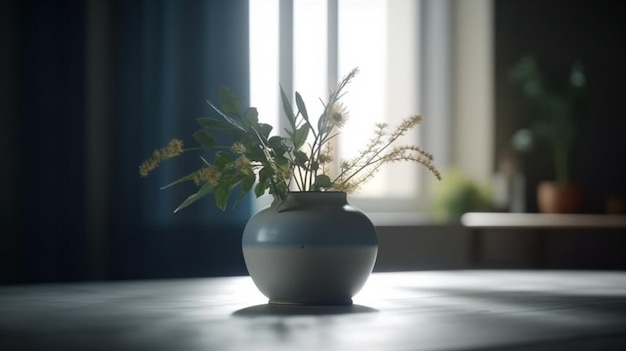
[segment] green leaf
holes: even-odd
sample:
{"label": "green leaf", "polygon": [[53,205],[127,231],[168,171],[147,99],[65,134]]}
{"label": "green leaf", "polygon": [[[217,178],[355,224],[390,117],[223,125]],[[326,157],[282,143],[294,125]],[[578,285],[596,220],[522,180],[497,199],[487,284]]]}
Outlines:
{"label": "green leaf", "polygon": [[202,118],[197,118],[196,121],[202,126],[208,129],[232,129],[232,125],[223,121],[217,120],[207,117],[200,117]]}
{"label": "green leaf", "polygon": [[233,141],[239,141],[243,143],[243,140],[248,136],[244,130],[238,129],[233,128],[228,131],[228,137]]}
{"label": "green leaf", "polygon": [[181,183],[188,181],[193,181],[198,173],[201,171],[199,170],[197,170],[173,182],[161,187],[160,189],[162,190]]}
{"label": "green leaf", "polygon": [[180,205],[174,210],[174,214],[175,213],[185,208],[207,195],[212,193],[215,189],[214,188],[210,183],[207,183],[199,189],[196,193],[191,195]]}
{"label": "green leaf", "polygon": [[193,133],[193,137],[203,146],[209,148],[214,147],[216,143],[215,138],[209,133],[203,130],[201,130]]}
{"label": "green leaf", "polygon": [[289,138],[292,139],[294,139],[294,133],[290,130],[286,128],[284,128],[284,130]]}
{"label": "green leaf", "polygon": [[304,119],[305,119],[308,123],[309,119],[305,104],[301,96],[297,91],[295,94],[296,99],[296,103],[299,111],[302,115]]}
{"label": "green leaf", "polygon": [[285,139],[279,136],[272,136],[268,141],[268,146],[273,150],[275,155],[279,157],[285,154],[288,150],[287,146],[285,144]]}
{"label": "green leaf", "polygon": [[252,188],[256,180],[256,176],[253,174],[249,175],[247,175],[243,177],[241,183],[242,191],[246,192],[246,193],[250,191]]}
{"label": "green leaf", "polygon": [[296,119],[290,102],[281,85],[280,89],[281,93],[281,100],[283,105],[283,109],[287,117],[292,128],[292,130],[296,130]]}
{"label": "green leaf", "polygon": [[275,173],[271,166],[269,165],[265,165],[259,172],[259,182],[264,183],[270,179]]}
{"label": "green leaf", "polygon": [[250,144],[245,144],[246,147],[246,151],[245,156],[252,161],[254,161],[261,162],[266,161],[266,157],[262,150],[258,145],[259,144],[248,143]]}
{"label": "green leaf", "polygon": [[236,119],[229,116],[224,112],[223,112],[209,101],[206,102],[231,125],[243,131],[245,131],[245,129],[241,123]]}
{"label": "green leaf", "polygon": [[249,124],[255,127],[258,126],[258,112],[256,108],[254,107],[249,107],[247,111],[245,117],[245,121]]}
{"label": "green leaf", "polygon": [[317,127],[318,133],[322,134],[326,131],[329,131],[331,128],[332,130],[332,124],[329,128],[328,118],[327,120],[326,115],[327,111],[325,110],[323,115],[321,116],[320,117],[317,122]]}
{"label": "green leaf", "polygon": [[274,161],[277,165],[282,166],[284,166],[288,164],[289,163],[289,159],[281,155],[278,155],[274,157]]}
{"label": "green leaf", "polygon": [[221,87],[219,94],[220,105],[222,109],[226,114],[239,116],[241,112],[241,99],[237,96],[229,89],[225,87]]}
{"label": "green leaf", "polygon": [[301,167],[305,167],[306,162],[308,161],[308,156],[305,152],[301,151],[297,151],[295,154],[295,164]]}
{"label": "green leaf", "polygon": [[227,153],[222,151],[218,151],[216,154],[215,159],[215,166],[220,170],[227,166],[228,164],[232,162],[232,157]]}
{"label": "green leaf", "polygon": [[[286,199],[289,191],[287,186],[284,182],[280,182],[276,184],[274,184],[274,185],[272,193],[275,199],[279,199],[277,200],[281,202],[282,205]],[[280,212],[280,208],[279,206],[279,210]]]}
{"label": "green leaf", "polygon": [[255,195],[257,198],[265,194],[266,190],[267,186],[268,188],[268,183],[266,182],[259,182],[255,187]]}
{"label": "green leaf", "polygon": [[215,195],[216,205],[219,209],[224,210],[225,210],[229,198],[232,190],[231,185],[227,183],[219,183],[215,188]]}
{"label": "green leaf", "polygon": [[311,161],[310,169],[313,171],[317,171],[319,168],[319,162],[315,161],[313,161],[312,163]]}
{"label": "green leaf", "polygon": [[279,149],[284,148],[283,141],[284,143],[284,138],[279,136],[272,136],[268,141],[268,146],[275,150]]}
{"label": "green leaf", "polygon": [[266,139],[268,138],[270,133],[273,128],[271,125],[263,123],[259,123],[259,131],[260,135],[264,137]]}
{"label": "green leaf", "polygon": [[309,133],[310,128],[308,123],[304,123],[301,127],[297,129],[293,138],[294,146],[296,150],[301,148],[304,144],[305,143]]}
{"label": "green leaf", "polygon": [[315,181],[313,185],[314,191],[318,191],[332,187],[333,184],[331,180],[327,175],[324,174],[316,176]]}

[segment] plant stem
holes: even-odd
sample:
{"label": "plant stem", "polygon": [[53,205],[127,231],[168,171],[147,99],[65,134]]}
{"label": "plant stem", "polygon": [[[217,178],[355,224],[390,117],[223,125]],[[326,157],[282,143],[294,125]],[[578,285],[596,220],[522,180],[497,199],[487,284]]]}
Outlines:
{"label": "plant stem", "polygon": [[[402,134],[398,133],[391,138],[383,147],[378,150],[371,150],[375,153],[369,158],[368,158],[364,165],[359,168],[343,181],[343,184],[347,182],[367,167],[377,162],[380,162],[380,159],[378,159],[373,162],[372,161],[382,153],[386,149],[398,139]],[[333,183],[340,178],[345,174],[346,170],[343,170],[333,181]]]}

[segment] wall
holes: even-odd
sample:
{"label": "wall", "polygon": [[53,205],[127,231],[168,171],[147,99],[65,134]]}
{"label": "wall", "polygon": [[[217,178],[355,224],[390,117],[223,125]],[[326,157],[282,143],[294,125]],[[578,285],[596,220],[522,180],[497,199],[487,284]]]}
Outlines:
{"label": "wall", "polygon": [[[547,1],[501,0],[495,2],[494,12],[495,16],[495,146],[496,160],[510,145],[510,137],[518,128],[526,126],[531,117],[517,88],[509,84],[507,74],[512,65],[525,54],[533,54],[550,74],[567,74],[575,60],[582,60],[588,77],[589,88],[584,110],[580,138],[573,155],[573,174],[575,179],[583,185],[586,192],[586,212],[604,213],[606,199],[610,196],[626,197],[626,122],[623,106],[626,53],[626,38],[622,34],[626,26],[624,2],[581,0],[555,0]],[[550,151],[542,145],[523,157],[524,169],[527,179],[526,195],[528,212],[537,211],[534,192],[537,181],[553,177]]]}
{"label": "wall", "polygon": [[453,149],[453,163],[469,177],[483,181],[489,180],[492,174],[493,154],[494,113],[493,108],[494,91],[493,84],[494,79],[493,62],[493,0],[468,1],[458,0],[453,2],[453,65],[452,69],[453,83],[453,117],[451,145]]}
{"label": "wall", "polygon": [[[626,197],[626,120],[622,105],[626,72],[624,68],[626,43],[622,33],[626,25],[624,3],[586,0],[494,0],[493,5],[493,58],[479,56],[487,52],[482,45],[491,39],[478,37],[490,24],[484,13],[466,19],[467,23],[484,21],[473,31],[457,23],[455,30],[455,48],[463,51],[455,62],[454,71],[457,76],[455,121],[455,162],[463,164],[463,152],[469,150],[482,150],[493,142],[493,155],[480,157],[478,161],[489,160],[493,163],[488,171],[496,169],[497,158],[509,147],[512,133],[530,121],[522,97],[507,79],[509,68],[524,55],[533,53],[550,72],[568,72],[574,60],[579,59],[584,62],[590,85],[583,121],[582,135],[574,156],[574,176],[586,187],[586,212],[604,213],[607,196]],[[481,268],[625,269],[626,257],[623,253],[626,242],[625,231],[534,231],[490,230],[485,232],[484,253]],[[379,228],[380,248],[376,270],[441,269],[471,268],[468,255],[469,234],[465,229],[452,225],[428,225],[415,227],[385,226]],[[523,158],[525,168],[527,211],[536,212],[534,186],[541,180],[552,176],[550,155],[545,148],[540,147]],[[489,127],[490,122],[481,120],[490,109],[471,99],[472,89],[488,89],[491,85],[493,89],[494,129],[485,135],[485,130],[472,131],[479,125]],[[463,9],[472,11],[475,2],[459,1],[455,6],[456,22],[462,21]],[[472,165],[463,167],[475,176],[482,177],[485,171]],[[491,62],[487,72],[474,76],[486,62]],[[475,68],[470,72],[464,72],[468,66]],[[477,148],[473,149],[471,144],[477,141]],[[487,75],[493,82],[484,81]],[[466,110],[466,104],[474,104]]]}

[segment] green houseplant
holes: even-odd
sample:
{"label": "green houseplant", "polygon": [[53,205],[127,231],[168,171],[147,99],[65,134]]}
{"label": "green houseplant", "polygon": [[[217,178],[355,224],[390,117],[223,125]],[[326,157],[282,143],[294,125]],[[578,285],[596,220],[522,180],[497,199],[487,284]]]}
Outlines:
{"label": "green houseplant", "polygon": [[473,211],[486,212],[494,210],[492,190],[490,184],[481,182],[471,178],[459,169],[455,168],[445,171],[446,177],[442,181],[438,182],[434,188],[435,197],[433,204],[433,209],[436,216],[446,220],[453,220],[458,221],[464,213]]}
{"label": "green houseplant", "polygon": [[[392,145],[404,134],[422,123],[422,117],[418,115],[407,117],[392,132],[386,123],[377,123],[375,133],[366,146],[353,158],[339,161],[338,170],[332,170],[333,155],[332,142],[348,118],[347,109],[340,101],[346,87],[359,71],[355,68],[341,80],[334,91],[330,93],[322,114],[315,123],[310,117],[301,95],[296,92],[295,97],[297,109],[295,113],[284,91],[280,89],[283,109],[290,124],[284,129],[286,136],[272,135],[273,126],[259,121],[256,107],[242,108],[240,98],[227,88],[220,89],[219,107],[208,102],[219,118],[204,117],[196,119],[202,128],[192,135],[199,145],[191,148],[184,148],[181,139],[174,139],[165,147],[154,151],[152,155],[139,166],[139,173],[144,177],[159,166],[162,161],[173,158],[185,152],[200,151],[217,151],[212,162],[201,156],[199,169],[161,188],[163,189],[185,182],[193,182],[200,187],[197,192],[189,196],[174,212],[181,210],[208,195],[214,195],[217,207],[225,209],[231,196],[237,188],[241,189],[238,200],[254,188],[254,193],[258,197],[268,192],[281,201],[285,200],[290,190],[305,191],[325,191],[329,190],[350,192],[355,190],[377,172],[384,163],[403,161],[414,162],[424,166],[440,179],[440,173],[433,164],[433,156],[418,146],[412,145]],[[217,144],[216,133],[227,134],[230,140],[226,145]]]}
{"label": "green houseplant", "polygon": [[[140,167],[140,174],[145,177],[163,161],[189,151],[207,152],[214,155],[211,161],[201,156],[199,168],[163,188],[186,182],[194,182],[199,189],[183,201],[174,211],[180,210],[213,193],[218,208],[224,210],[234,195],[238,195],[234,200],[234,205],[251,191],[258,197],[268,192],[275,198],[272,205],[256,213],[246,224],[242,238],[242,249],[248,272],[259,289],[272,303],[309,304],[350,304],[352,296],[358,292],[372,271],[377,255],[378,245],[375,227],[363,212],[347,203],[346,193],[353,191],[370,178],[386,163],[401,161],[413,162],[426,167],[435,177],[440,178],[439,172],[433,164],[433,156],[418,146],[407,144],[396,145],[402,135],[422,123],[421,115],[410,116],[392,129],[385,123],[376,124],[374,135],[355,157],[334,163],[333,141],[345,125],[348,115],[346,107],[340,102],[346,87],[357,74],[359,69],[354,69],[341,80],[323,104],[323,113],[316,119],[309,115],[303,99],[297,91],[295,95],[296,111],[281,88],[281,96],[283,109],[288,122],[283,135],[272,135],[273,127],[260,121],[255,107],[242,109],[241,100],[227,89],[221,89],[219,99],[219,106],[209,103],[219,118],[201,118],[197,120],[202,128],[193,134],[199,146],[185,149],[181,140],[174,139],[166,147],[156,150]],[[217,134],[229,136],[227,144],[219,144]]]}
{"label": "green houseplant", "polygon": [[519,60],[511,69],[509,78],[512,82],[520,87],[533,118],[528,130],[523,130],[522,133],[547,144],[551,148],[554,168],[554,182],[543,182],[539,184],[538,191],[539,208],[543,212],[578,212],[582,205],[582,197],[580,187],[574,184],[570,173],[572,150],[577,140],[580,131],[581,105],[585,93],[586,79],[582,64],[578,62],[573,65],[567,79],[555,79],[542,72],[536,60],[529,55]]}
{"label": "green houseplant", "polygon": [[[140,165],[139,172],[144,177],[159,166],[162,161],[173,158],[185,152],[200,151],[217,151],[212,162],[201,156],[200,167],[189,174],[163,187],[163,189],[185,182],[193,182],[199,186],[198,191],[190,196],[176,208],[175,213],[208,195],[214,195],[218,209],[225,209],[232,195],[239,189],[239,195],[235,203],[252,189],[257,197],[269,192],[279,201],[284,201],[289,191],[337,191],[352,192],[369,179],[386,163],[402,161],[413,162],[424,166],[440,179],[440,173],[433,164],[433,156],[418,146],[412,145],[394,145],[396,141],[408,131],[422,123],[422,117],[418,115],[407,117],[392,131],[386,123],[376,124],[374,135],[366,146],[359,151],[358,155],[350,159],[341,160],[334,169],[332,141],[344,126],[348,117],[347,109],[340,101],[346,87],[359,71],[355,68],[340,81],[335,90],[330,93],[321,116],[315,121],[309,116],[303,97],[296,91],[295,100],[297,109],[295,113],[286,93],[281,89],[283,109],[289,123],[284,130],[285,136],[271,135],[274,126],[259,121],[257,108],[251,107],[244,110],[241,105],[241,99],[226,88],[220,89],[219,106],[208,102],[219,118],[204,117],[196,119],[202,128],[192,135],[199,146],[185,149],[181,140],[175,138],[166,146],[153,152],[151,156]],[[217,133],[229,135],[230,143],[226,145],[217,144]]]}

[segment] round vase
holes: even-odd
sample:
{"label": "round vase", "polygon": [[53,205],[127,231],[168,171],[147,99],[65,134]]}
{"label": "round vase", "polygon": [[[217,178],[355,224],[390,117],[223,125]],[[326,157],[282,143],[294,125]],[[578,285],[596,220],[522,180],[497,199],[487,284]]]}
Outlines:
{"label": "round vase", "polygon": [[257,288],[268,298],[271,303],[321,305],[352,304],[352,298],[363,286],[371,273],[376,260],[378,245],[376,229],[367,216],[356,208],[348,204],[346,192],[290,192],[283,203],[276,202],[255,214],[245,226],[242,241],[243,254],[248,271]]}

